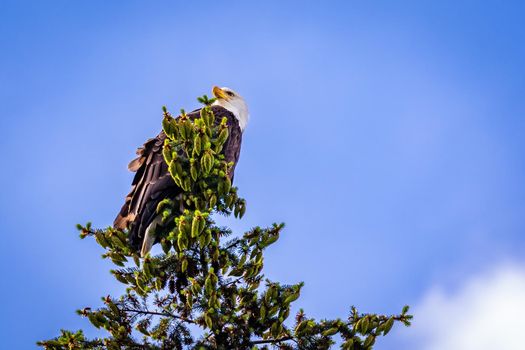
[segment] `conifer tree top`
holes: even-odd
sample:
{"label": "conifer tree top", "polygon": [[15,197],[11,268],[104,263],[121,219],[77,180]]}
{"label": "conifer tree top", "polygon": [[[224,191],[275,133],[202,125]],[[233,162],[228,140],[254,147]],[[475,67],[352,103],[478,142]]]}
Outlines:
{"label": "conifer tree top", "polygon": [[[126,288],[121,296],[104,296],[98,308],[83,308],[77,312],[89,320],[92,325],[107,332],[107,336],[87,340],[82,331],[72,332],[63,330],[58,337],[37,343],[47,349],[296,349],[329,349],[335,344],[334,337],[340,336],[342,349],[372,349],[378,337],[386,335],[397,321],[409,326],[411,317],[406,306],[398,315],[361,314],[353,306],[344,318],[318,321],[308,317],[302,309],[291,318],[290,307],[300,296],[304,284],[282,285],[263,276],[264,251],[277,241],[283,230],[285,224],[273,224],[267,227],[255,227],[242,235],[234,234],[229,228],[217,226],[213,219],[214,212],[242,219],[246,209],[246,201],[239,197],[237,188],[232,186],[230,172],[232,165],[220,151],[230,137],[225,117],[217,121],[211,106],[214,100],[203,97],[204,107],[200,110],[198,118],[187,118],[183,112],[179,118],[173,118],[168,111],[164,111],[163,130],[166,136],[162,146],[162,154],[171,177],[182,189],[177,198],[164,197],[154,209],[163,222],[157,233],[163,253],[141,257],[140,252],[129,242],[130,231],[112,228],[95,229],[89,224],[78,226],[81,238],[93,237],[104,250],[103,258],[110,259],[116,266],[111,272]],[[202,331],[194,333],[197,326]]]}

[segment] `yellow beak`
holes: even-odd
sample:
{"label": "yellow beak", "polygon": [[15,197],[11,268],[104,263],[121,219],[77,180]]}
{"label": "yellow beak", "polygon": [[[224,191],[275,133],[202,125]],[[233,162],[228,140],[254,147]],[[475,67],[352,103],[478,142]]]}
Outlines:
{"label": "yellow beak", "polygon": [[215,98],[228,100],[229,98],[225,91],[220,88],[216,86],[214,86],[212,92]]}

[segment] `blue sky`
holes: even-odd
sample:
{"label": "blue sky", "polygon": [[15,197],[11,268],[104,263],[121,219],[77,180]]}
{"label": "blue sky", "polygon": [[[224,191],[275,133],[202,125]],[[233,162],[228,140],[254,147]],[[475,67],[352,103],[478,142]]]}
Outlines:
{"label": "blue sky", "polygon": [[[286,282],[305,281],[303,297],[296,303],[314,317],[346,317],[350,305],[357,305],[362,311],[394,313],[407,303],[418,308],[437,287],[445,296],[460,292],[466,282],[499,266],[510,266],[524,274],[525,187],[524,88],[525,32],[522,22],[525,5],[517,1],[404,1],[248,2],[106,1],[4,1],[0,2],[0,146],[3,151],[2,192],[0,199],[0,229],[4,251],[0,257],[1,297],[4,302],[0,331],[3,346],[31,350],[36,340],[52,337],[62,328],[91,330],[87,321],[75,316],[74,309],[98,305],[102,295],[120,293],[122,286],[113,281],[94,241],[79,241],[73,224],[90,220],[97,226],[109,226],[120,207],[133,176],[125,170],[137,146],[159,131],[162,104],[174,110],[197,108],[196,97],[209,92],[212,85],[230,86],[247,98],[251,113],[235,181],[249,206],[244,220],[226,220],[237,232],[278,221],[288,225],[280,241],[267,252],[265,270],[269,278]],[[377,349],[432,348],[415,341],[418,325],[378,341]]]}

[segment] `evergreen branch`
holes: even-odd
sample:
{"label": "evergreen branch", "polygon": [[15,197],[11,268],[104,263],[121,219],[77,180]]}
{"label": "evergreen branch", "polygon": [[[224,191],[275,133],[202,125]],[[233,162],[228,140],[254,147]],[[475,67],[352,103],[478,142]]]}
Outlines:
{"label": "evergreen branch", "polygon": [[227,246],[223,248],[220,248],[226,251],[228,251],[235,247],[239,244],[245,242],[241,239],[238,239]]}
{"label": "evergreen branch", "polygon": [[291,336],[286,336],[284,337],[283,337],[275,339],[257,340],[251,341],[249,343],[250,345],[265,344],[275,344],[291,340],[295,339]]}
{"label": "evergreen branch", "polygon": [[195,324],[197,323],[194,320],[187,318],[175,315],[171,313],[165,312],[157,312],[145,310],[127,309],[121,309],[121,311],[127,312],[131,312],[139,314],[150,315],[160,316],[169,317],[180,320],[184,322]]}
{"label": "evergreen branch", "polygon": [[240,277],[236,279],[227,283],[223,284],[222,287],[227,287],[233,284],[237,283],[241,281],[243,277]]}

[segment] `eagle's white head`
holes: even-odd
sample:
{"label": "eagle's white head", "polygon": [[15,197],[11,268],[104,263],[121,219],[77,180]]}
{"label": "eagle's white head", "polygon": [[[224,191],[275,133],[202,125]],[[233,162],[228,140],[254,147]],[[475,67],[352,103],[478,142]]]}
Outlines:
{"label": "eagle's white head", "polygon": [[229,88],[225,87],[220,88],[214,85],[212,92],[216,100],[212,105],[218,105],[223,107],[233,113],[238,120],[242,132],[247,125],[249,118],[249,113],[247,105],[243,97],[236,92]]}

